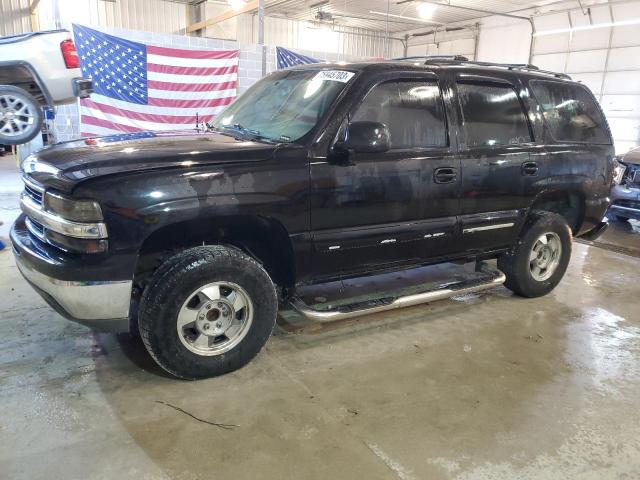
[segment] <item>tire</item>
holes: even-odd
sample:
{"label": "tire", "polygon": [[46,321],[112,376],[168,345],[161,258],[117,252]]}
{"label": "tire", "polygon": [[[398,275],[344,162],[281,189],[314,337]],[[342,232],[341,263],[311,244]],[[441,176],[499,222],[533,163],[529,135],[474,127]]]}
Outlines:
{"label": "tire", "polygon": [[150,354],[161,367],[172,375],[184,379],[200,379],[228,373],[243,366],[256,356],[268,339],[275,324],[278,305],[275,287],[266,271],[252,258],[236,248],[215,245],[192,248],[175,255],[159,267],[143,294],[140,306],[139,327],[143,343]]}
{"label": "tire", "polygon": [[[564,276],[570,260],[572,243],[572,233],[565,219],[558,214],[546,212],[533,212],[529,217],[527,223],[517,244],[507,253],[498,258],[498,267],[506,276],[505,286],[518,295],[531,298],[542,296],[552,291]],[[549,259],[548,269],[539,268]],[[553,250],[559,245],[560,252],[555,255]],[[532,259],[535,248],[538,253],[536,259]]]}
{"label": "tire", "polygon": [[17,145],[27,143],[38,135],[41,131],[43,119],[43,115],[42,108],[34,97],[29,93],[21,88],[9,85],[0,85],[0,144],[11,145]]}

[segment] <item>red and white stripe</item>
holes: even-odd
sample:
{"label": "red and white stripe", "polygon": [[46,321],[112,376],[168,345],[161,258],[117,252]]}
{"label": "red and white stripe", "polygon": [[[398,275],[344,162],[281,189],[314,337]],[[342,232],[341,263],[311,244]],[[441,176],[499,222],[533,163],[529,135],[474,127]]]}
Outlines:
{"label": "red and white stripe", "polygon": [[182,130],[196,126],[196,116],[200,122],[209,121],[234,100],[237,90],[239,50],[221,51],[180,49],[147,45],[148,105],[142,105],[114,99],[93,93],[90,98],[81,100],[81,132],[83,136],[105,135],[124,132],[135,132],[147,130]]}

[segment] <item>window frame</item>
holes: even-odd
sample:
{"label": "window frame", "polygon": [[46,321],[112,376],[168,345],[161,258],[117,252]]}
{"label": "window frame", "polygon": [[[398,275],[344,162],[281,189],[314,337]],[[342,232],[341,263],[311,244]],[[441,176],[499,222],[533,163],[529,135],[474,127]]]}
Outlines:
{"label": "window frame", "polygon": [[[540,116],[545,131],[553,142],[557,144],[576,144],[585,145],[608,146],[614,145],[613,139],[609,124],[605,114],[592,91],[583,84],[575,82],[571,82],[542,78],[533,78],[526,83],[531,96],[535,101],[537,107],[539,108]],[[604,143],[574,140],[563,140],[556,137],[545,116],[545,111],[533,87],[534,83],[547,83],[563,85],[569,85],[580,89],[586,92],[587,96],[592,99],[596,108],[601,115],[604,122],[603,126],[608,138],[608,143]]]}
{"label": "window frame", "polygon": [[[521,96],[516,85],[507,79],[488,77],[476,75],[459,75],[454,80],[456,96],[456,102],[460,119],[459,126],[460,132],[464,140],[464,149],[502,149],[510,147],[525,147],[535,145],[537,140],[533,126],[531,121],[529,108]],[[529,134],[529,141],[515,144],[475,145],[470,145],[468,132],[465,126],[465,122],[464,111],[458,86],[461,84],[467,84],[479,86],[488,86],[508,88],[512,90],[516,97],[520,106]]]}
{"label": "window frame", "polygon": [[338,130],[334,143],[343,135],[355,114],[372,91],[379,86],[388,83],[422,82],[429,83],[434,83],[438,90],[441,104],[444,116],[443,121],[445,132],[446,141],[445,145],[435,145],[423,146],[390,148],[388,152],[396,153],[409,152],[440,151],[451,151],[452,147],[452,141],[450,127],[451,123],[443,89],[440,78],[433,72],[402,72],[391,77],[387,76],[377,79],[372,83],[366,89],[359,99],[351,106],[342,124]]}

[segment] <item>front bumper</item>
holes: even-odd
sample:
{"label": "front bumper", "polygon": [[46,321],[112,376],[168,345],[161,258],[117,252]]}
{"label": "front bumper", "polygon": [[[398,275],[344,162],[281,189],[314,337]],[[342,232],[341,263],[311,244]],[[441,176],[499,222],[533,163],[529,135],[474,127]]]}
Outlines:
{"label": "front bumper", "polygon": [[619,215],[627,218],[631,218],[640,220],[640,188],[631,187],[625,184],[613,186],[611,193],[611,199],[612,203],[609,209],[609,211],[615,215]]}
{"label": "front bumper", "polygon": [[76,280],[63,280],[44,273],[38,267],[44,264],[51,265],[52,259],[43,254],[42,249],[36,246],[23,225],[23,217],[20,217],[11,230],[11,237],[16,265],[25,279],[43,298],[54,310],[69,319],[101,331],[114,331],[121,332],[129,330],[129,312],[132,288],[132,281]]}
{"label": "front bumper", "polygon": [[94,91],[92,81],[91,79],[83,78],[74,78],[72,81],[74,95],[80,98],[86,98],[90,96]]}

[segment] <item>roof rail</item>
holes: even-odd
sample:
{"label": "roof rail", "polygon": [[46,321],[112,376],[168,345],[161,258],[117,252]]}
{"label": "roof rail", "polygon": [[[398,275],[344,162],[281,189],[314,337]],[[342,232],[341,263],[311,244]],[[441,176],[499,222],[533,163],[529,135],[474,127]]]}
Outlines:
{"label": "roof rail", "polygon": [[564,79],[571,79],[571,77],[567,74],[543,70],[536,66],[531,64],[523,64],[499,63],[476,61],[471,61],[466,57],[459,55],[432,55],[430,56],[418,56],[404,57],[393,59],[406,61],[415,60],[424,60],[424,65],[443,63],[448,64],[474,65],[479,66],[505,68],[509,70],[516,70],[531,71]]}
{"label": "roof rail", "polygon": [[428,55],[424,56],[410,56],[394,58],[391,60],[399,61],[403,61],[424,60],[425,64],[430,63],[436,63],[440,61],[451,62],[467,62],[470,60],[466,57],[461,55]]}

